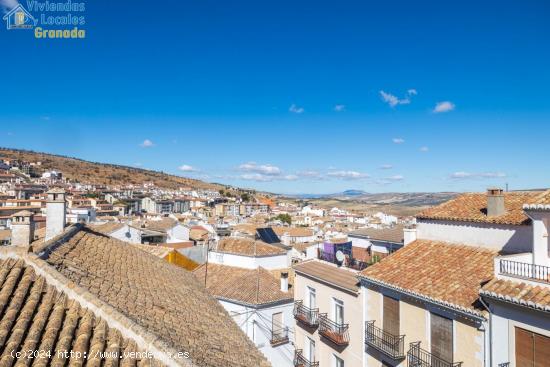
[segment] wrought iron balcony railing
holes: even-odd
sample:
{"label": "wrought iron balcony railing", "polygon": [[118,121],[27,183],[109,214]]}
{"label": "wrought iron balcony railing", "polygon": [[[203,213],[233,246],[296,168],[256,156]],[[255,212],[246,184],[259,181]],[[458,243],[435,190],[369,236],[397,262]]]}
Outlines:
{"label": "wrought iron balcony railing", "polygon": [[297,367],[319,367],[319,362],[309,361],[303,354],[302,349],[297,349],[299,350],[295,350],[294,359],[294,366]]}
{"label": "wrought iron balcony railing", "polygon": [[310,327],[316,327],[319,323],[318,319],[319,311],[317,308],[313,309],[307,307],[303,305],[303,301],[296,301],[294,304],[294,308],[293,312],[295,319],[305,324]]}
{"label": "wrought iron balcony railing", "polygon": [[365,343],[370,346],[380,351],[395,360],[401,359],[405,359],[404,346],[404,335],[393,335],[374,325],[375,321],[367,321],[365,329]]}
{"label": "wrought iron balcony railing", "polygon": [[271,332],[271,336],[270,343],[272,346],[276,346],[288,343],[289,339],[289,328],[287,327],[280,327],[282,328],[277,328],[272,330]]}
{"label": "wrought iron balcony railing", "polygon": [[330,340],[334,343],[340,346],[344,346],[349,344],[349,331],[348,333],[349,325],[347,324],[340,324],[333,321],[328,318],[327,314],[319,314],[319,334]]}
{"label": "wrought iron balcony railing", "polygon": [[461,367],[463,362],[455,362],[447,361],[432,354],[420,348],[420,342],[410,343],[410,348],[408,354],[407,352],[408,367]]}
{"label": "wrought iron balcony railing", "polygon": [[531,279],[546,282],[550,282],[550,267],[528,263],[514,261],[501,259],[500,262],[500,274],[523,278]]}

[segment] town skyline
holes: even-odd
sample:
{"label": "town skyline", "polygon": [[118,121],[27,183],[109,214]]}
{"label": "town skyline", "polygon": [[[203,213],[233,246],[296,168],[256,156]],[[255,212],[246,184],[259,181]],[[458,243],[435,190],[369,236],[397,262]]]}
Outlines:
{"label": "town skyline", "polygon": [[[116,14],[125,13],[129,21],[144,22],[148,12],[143,8],[109,3],[110,12],[102,12],[100,4],[86,9],[88,37],[83,40],[36,40],[14,31],[2,39],[2,45],[17,54],[32,52],[35,57],[18,59],[17,73],[4,73],[4,82],[11,87],[0,91],[2,102],[0,146],[72,156],[87,160],[140,167],[228,185],[284,194],[327,194],[353,189],[376,193],[391,192],[483,191],[490,186],[508,187],[512,190],[548,187],[547,141],[550,134],[548,92],[550,52],[545,46],[550,30],[547,20],[550,7],[543,2],[484,4],[464,3],[437,7],[399,2],[389,5],[348,1],[340,4],[316,3],[316,7],[292,3],[259,4],[243,1],[231,5],[170,3],[173,12],[183,18],[172,26],[147,18],[147,26],[121,30]],[[40,96],[29,103],[28,92],[30,84]],[[14,69],[7,58],[0,61],[4,70]]]}

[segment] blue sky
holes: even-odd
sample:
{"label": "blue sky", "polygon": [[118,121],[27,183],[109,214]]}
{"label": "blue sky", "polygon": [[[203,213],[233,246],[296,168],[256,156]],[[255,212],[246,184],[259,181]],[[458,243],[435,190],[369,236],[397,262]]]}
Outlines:
{"label": "blue sky", "polygon": [[[32,30],[0,30],[0,45],[5,52],[0,60],[2,79],[0,93],[0,145],[74,156],[89,160],[139,166],[210,181],[285,193],[330,193],[352,188],[373,192],[400,191],[478,191],[495,184],[516,189],[550,186],[549,142],[550,138],[550,2],[544,1],[463,1],[459,2],[365,1],[165,1],[152,8],[149,2],[86,2],[86,40],[35,40]],[[15,1],[0,0],[5,5]]]}

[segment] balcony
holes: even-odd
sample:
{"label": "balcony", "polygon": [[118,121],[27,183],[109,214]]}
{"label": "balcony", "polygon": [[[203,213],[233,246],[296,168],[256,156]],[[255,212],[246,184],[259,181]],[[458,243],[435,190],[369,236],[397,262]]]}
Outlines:
{"label": "balcony", "polygon": [[294,361],[294,366],[297,367],[319,367],[319,362],[311,362],[304,357],[303,354],[302,350],[298,349],[299,350],[295,350]]}
{"label": "balcony", "polygon": [[407,353],[408,367],[461,367],[463,362],[454,362],[446,361],[420,348],[420,341],[415,343],[411,343],[410,346],[409,352]]}
{"label": "balcony", "polygon": [[323,336],[331,341],[335,344],[339,346],[345,346],[349,344],[349,332],[348,334],[349,324],[339,324],[333,321],[328,318],[327,314],[320,314],[319,319],[319,334]]}
{"label": "balcony", "polygon": [[319,311],[318,309],[311,309],[303,305],[303,301],[295,301],[293,313],[296,320],[310,327],[317,327],[319,323],[318,319]]}
{"label": "balcony", "polygon": [[288,343],[289,339],[289,328],[287,327],[283,327],[281,328],[273,329],[271,332],[271,336],[270,343],[272,347],[277,346]]}
{"label": "balcony", "polygon": [[404,335],[398,336],[388,333],[374,325],[375,321],[366,321],[365,336],[365,343],[390,357],[395,360],[403,359],[405,358],[404,349]]}
{"label": "balcony", "polygon": [[537,281],[550,282],[550,267],[547,266],[537,265],[530,263],[516,261],[500,259],[499,262],[499,270],[500,274],[505,275],[531,280]]}

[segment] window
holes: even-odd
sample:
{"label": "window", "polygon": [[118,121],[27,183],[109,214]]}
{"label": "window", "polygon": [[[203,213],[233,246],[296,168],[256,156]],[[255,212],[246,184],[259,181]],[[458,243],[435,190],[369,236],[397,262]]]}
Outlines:
{"label": "window", "polygon": [[334,308],[333,313],[334,311],[333,318],[334,322],[338,324],[344,324],[344,306],[343,301],[337,300],[339,299],[334,298]]}
{"label": "window", "polygon": [[548,361],[550,361],[550,337],[544,336],[521,328],[515,327],[515,365],[521,367],[542,367],[547,366]]}
{"label": "window", "polygon": [[284,337],[283,312],[278,312],[280,313],[276,313],[272,314],[272,327],[273,337],[279,339]]}
{"label": "window", "polygon": [[316,308],[316,292],[314,288],[308,286],[307,288],[308,290],[308,306],[311,310],[312,309]]}
{"label": "window", "polygon": [[344,360],[335,355],[333,355],[334,359],[334,367],[344,367]]}
{"label": "window", "polygon": [[307,360],[311,362],[315,362],[315,341],[310,338],[306,336],[305,335],[304,351],[304,355]]}
{"label": "window", "polygon": [[453,361],[453,320],[431,313],[431,354],[446,361],[451,362]]}
{"label": "window", "polygon": [[397,337],[400,333],[400,329],[399,300],[397,300],[387,296],[383,296],[383,330]]}

